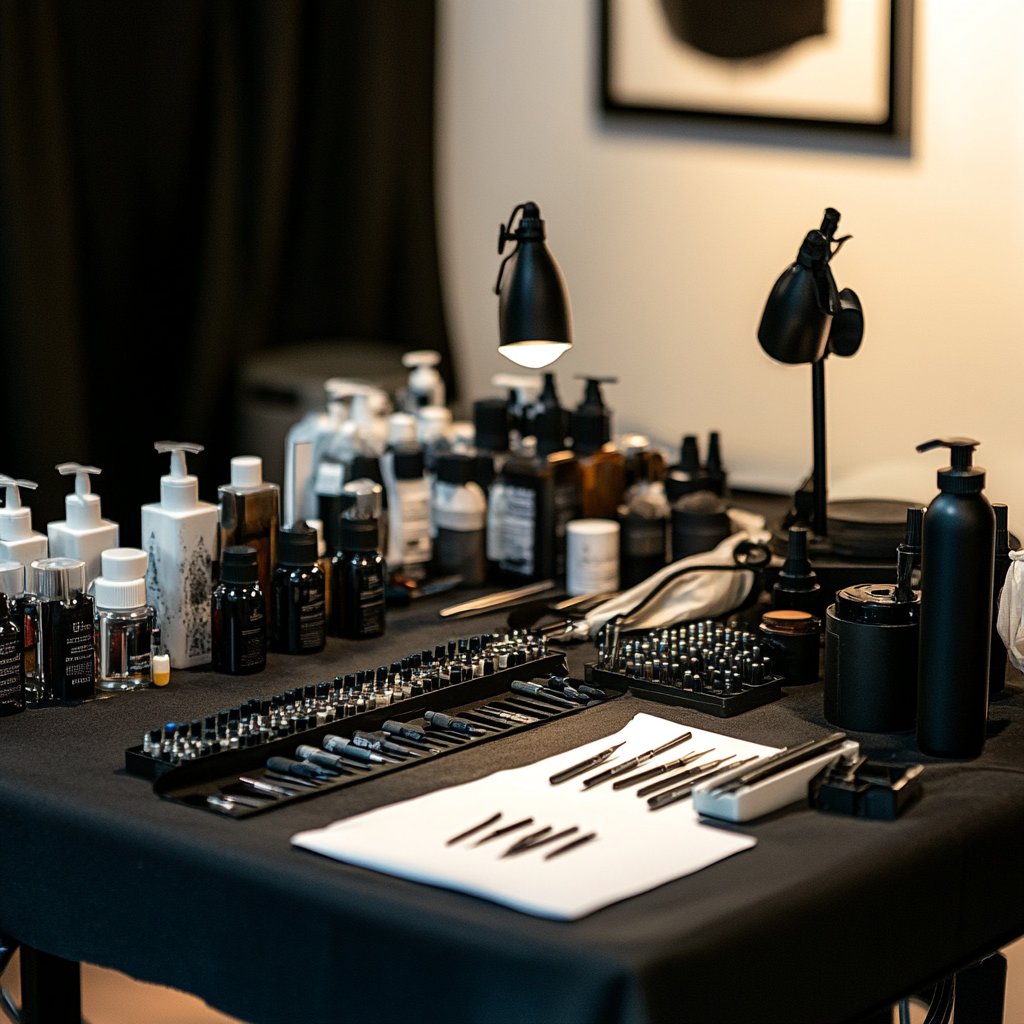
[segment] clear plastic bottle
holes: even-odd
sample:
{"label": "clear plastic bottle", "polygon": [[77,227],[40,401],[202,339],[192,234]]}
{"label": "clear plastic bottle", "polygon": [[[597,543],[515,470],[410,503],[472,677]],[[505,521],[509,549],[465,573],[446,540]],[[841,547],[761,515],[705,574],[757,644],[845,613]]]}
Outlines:
{"label": "clear plastic bottle", "polygon": [[146,602],[146,577],[148,557],[144,550],[131,548],[112,548],[101,554],[101,575],[93,582],[97,653],[97,679],[100,689],[108,691],[130,690],[148,686],[152,680],[152,646],[155,612]]}

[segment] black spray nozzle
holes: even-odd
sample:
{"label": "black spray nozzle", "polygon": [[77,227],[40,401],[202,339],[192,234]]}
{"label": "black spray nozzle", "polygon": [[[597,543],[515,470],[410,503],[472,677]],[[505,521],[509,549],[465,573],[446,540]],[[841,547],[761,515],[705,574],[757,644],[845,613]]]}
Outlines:
{"label": "black spray nozzle", "polygon": [[790,529],[788,535],[787,556],[781,571],[782,576],[797,579],[811,578],[815,576],[807,553],[808,529],[797,526]]}
{"label": "black spray nozzle", "polygon": [[682,440],[679,467],[683,471],[692,475],[699,474],[701,467],[697,439],[696,435],[685,435]]}
{"label": "black spray nozzle", "polygon": [[896,584],[895,601],[899,603],[907,603],[913,601],[912,579],[913,569],[920,566],[921,545],[924,515],[927,509],[921,507],[908,507],[907,512],[905,540],[897,546]]}
{"label": "black spray nozzle", "polygon": [[720,447],[720,437],[718,431],[713,431],[709,433],[709,438],[706,461],[704,467],[709,476],[720,476],[724,475],[724,468],[722,463]]}
{"label": "black spray nozzle", "polygon": [[577,408],[581,411],[588,407],[597,407],[601,409],[605,408],[601,388],[601,384],[618,384],[619,378],[612,376],[590,376],[577,374],[576,379],[585,381],[585,387],[584,396],[580,404]]}
{"label": "black spray nozzle", "polygon": [[588,454],[596,451],[611,440],[611,419],[609,410],[604,403],[600,387],[602,383],[617,383],[618,379],[614,377],[590,377],[579,374],[577,378],[586,381],[586,385],[583,399],[570,416],[569,432],[572,437],[575,449],[582,454]]}

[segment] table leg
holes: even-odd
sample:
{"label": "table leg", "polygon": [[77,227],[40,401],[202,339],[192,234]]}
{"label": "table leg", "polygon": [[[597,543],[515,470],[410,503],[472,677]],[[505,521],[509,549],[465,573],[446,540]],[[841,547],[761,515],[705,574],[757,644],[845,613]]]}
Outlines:
{"label": "table leg", "polygon": [[21,964],[22,1014],[23,1024],[81,1024],[81,997],[80,966],[77,961],[70,961],[32,948],[23,944],[20,948]]}
{"label": "table leg", "polygon": [[957,972],[954,1018],[955,1024],[1002,1024],[1004,1010],[1007,964],[1005,956],[997,952],[983,960]]}

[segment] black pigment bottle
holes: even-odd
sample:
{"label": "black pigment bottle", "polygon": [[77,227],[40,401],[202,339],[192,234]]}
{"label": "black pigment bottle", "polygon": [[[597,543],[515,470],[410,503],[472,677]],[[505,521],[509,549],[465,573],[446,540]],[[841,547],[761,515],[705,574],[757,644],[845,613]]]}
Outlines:
{"label": "black pigment bottle", "polygon": [[86,564],[78,559],[54,557],[33,561],[30,566],[30,587],[37,631],[37,699],[77,700],[93,696],[95,687],[94,601],[86,593]]}
{"label": "black pigment bottle", "polygon": [[951,465],[937,471],[940,493],[933,499],[923,519],[920,646],[918,678],[917,740],[920,751],[938,757],[975,758],[983,751],[987,728],[995,527],[994,511],[982,492],[985,484],[985,470],[972,464],[973,451],[979,442],[959,437],[933,440],[917,446],[920,452],[943,446],[951,449]]}
{"label": "black pigment bottle", "polygon": [[264,595],[259,584],[258,554],[255,548],[248,546],[230,546],[222,550],[220,581],[212,595],[212,641],[214,670],[231,674],[249,674],[262,671],[266,664],[267,637]]}
{"label": "black pigment bottle", "polygon": [[274,650],[290,654],[306,654],[323,650],[326,638],[325,599],[325,577],[317,564],[318,544],[316,530],[301,521],[278,532],[277,544],[278,564],[272,579],[272,645]]}
{"label": "black pigment bottle", "polygon": [[343,489],[348,504],[340,516],[339,549],[332,559],[332,594],[330,631],[332,635],[352,639],[367,639],[383,635],[385,627],[385,600],[386,564],[380,549],[379,517],[381,508],[381,486],[366,478],[349,481]]}
{"label": "black pigment bottle", "polygon": [[21,629],[15,620],[16,613],[15,599],[0,591],[0,718],[25,710],[25,696],[22,633]]}

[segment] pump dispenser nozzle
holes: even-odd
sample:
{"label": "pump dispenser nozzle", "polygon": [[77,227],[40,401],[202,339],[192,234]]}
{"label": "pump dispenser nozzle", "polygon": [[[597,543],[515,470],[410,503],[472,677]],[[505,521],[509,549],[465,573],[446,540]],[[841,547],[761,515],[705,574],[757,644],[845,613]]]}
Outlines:
{"label": "pump dispenser nozzle", "polygon": [[952,437],[931,440],[917,445],[916,450],[922,452],[945,446],[951,450],[951,465],[938,470],[937,483],[941,491],[948,493],[963,494],[980,492],[985,487],[985,468],[973,465],[973,451],[981,442],[965,437]]}
{"label": "pump dispenser nozzle", "polygon": [[198,478],[187,473],[186,454],[199,454],[205,449],[203,445],[187,442],[159,441],[154,443],[155,450],[162,454],[171,453],[170,473],[161,477],[161,505],[168,509],[178,511],[192,508],[198,503]]}
{"label": "pump dispenser nozzle", "polygon": [[94,528],[104,525],[101,518],[100,497],[91,492],[90,475],[98,475],[102,472],[98,467],[81,465],[75,462],[68,462],[55,465],[57,472],[63,476],[75,475],[75,487],[74,492],[66,496],[65,501],[67,526],[77,530]]}
{"label": "pump dispenser nozzle", "polygon": [[584,397],[570,417],[570,432],[575,450],[584,454],[596,451],[609,442],[611,435],[611,426],[610,413],[603,400],[601,385],[618,383],[618,377],[590,377],[578,374],[576,378],[586,381]]}
{"label": "pump dispenser nozzle", "polygon": [[9,510],[17,510],[22,508],[20,493],[21,489],[35,490],[39,485],[35,482],[25,479],[17,479],[4,475],[0,475],[0,487],[5,488],[5,508]]}

